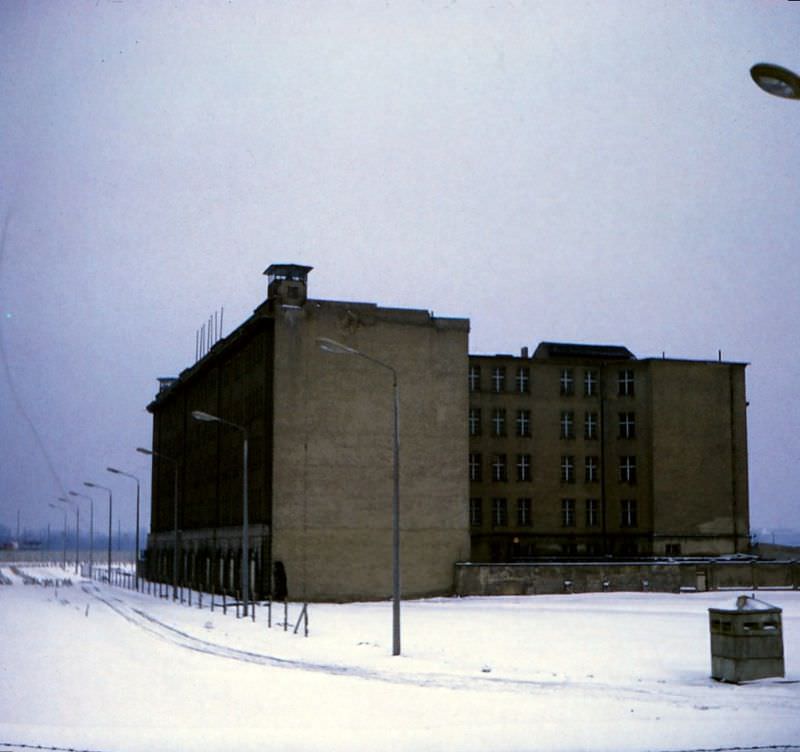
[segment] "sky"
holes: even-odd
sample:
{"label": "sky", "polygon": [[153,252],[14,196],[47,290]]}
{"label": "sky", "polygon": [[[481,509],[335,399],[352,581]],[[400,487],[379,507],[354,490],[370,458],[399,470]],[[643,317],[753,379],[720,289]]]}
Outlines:
{"label": "sky", "polygon": [[470,352],[512,352],[549,340],[624,344],[637,355],[746,361],[752,528],[800,527],[800,412],[796,392],[800,265],[797,252],[800,102],[771,97],[753,85],[748,69],[763,60],[800,71],[800,6],[769,0],[686,2],[417,2],[154,2],[96,0],[61,2],[0,2],[0,426],[0,524],[31,528],[63,519],[48,504],[87,481],[110,487],[124,529],[134,525],[135,483],[104,470],[113,465],[142,478],[144,523],[148,523],[149,461],[134,448],[151,444],[151,420],[145,409],[157,390],[157,377],[176,375],[195,360],[196,331],[223,307],[223,335],[243,321],[266,296],[266,266],[285,261],[311,265],[310,296],[418,308],[471,320]]}
{"label": "sky", "polygon": [[709,609],[734,610],[737,593],[619,593],[425,599],[403,603],[402,655],[391,656],[390,603],[309,604],[307,639],[300,625],[301,603],[289,603],[287,631],[282,607],[272,609],[272,629],[261,605],[256,620],[237,619],[232,608],[210,611],[208,593],[198,609],[196,592],[191,605],[72,577],[72,587],[23,585],[23,575],[52,583],[63,579],[64,571],[23,565],[17,572],[0,567],[7,584],[0,585],[0,675],[14,679],[0,683],[0,736],[4,750],[32,749],[201,752],[218,749],[345,752],[458,750],[462,752],[545,750],[564,752],[634,752],[666,750],[797,750],[800,736],[800,592],[784,591],[757,595],[782,610],[780,635],[755,636],[765,656],[783,644],[785,679],[773,676],[737,685],[711,680]]}

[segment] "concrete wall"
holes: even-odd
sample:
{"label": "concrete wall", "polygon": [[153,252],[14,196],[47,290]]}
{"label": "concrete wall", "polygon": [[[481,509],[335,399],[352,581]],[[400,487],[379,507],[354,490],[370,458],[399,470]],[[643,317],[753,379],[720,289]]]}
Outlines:
{"label": "concrete wall", "polygon": [[652,489],[654,528],[659,537],[654,553],[664,553],[666,543],[680,543],[682,555],[709,555],[746,551],[749,544],[747,454],[744,378],[744,366],[738,364],[648,360],[652,395],[650,409],[652,420]]}
{"label": "concrete wall", "polygon": [[528,564],[456,564],[456,593],[461,596],[484,595],[554,594],[569,592],[638,591],[677,592],[688,590],[794,588],[800,587],[800,561],[749,562],[700,561],[554,563]]}
{"label": "concrete wall", "polygon": [[468,520],[467,437],[465,429],[468,321],[432,318],[428,312],[377,308],[371,305],[308,300],[303,307],[275,306],[275,350],[273,491],[273,558],[285,564],[291,597],[317,599],[386,598],[392,593],[393,399],[391,371],[362,357],[322,352],[316,338],[331,338],[396,368],[400,393],[400,472],[402,593],[409,596],[452,592],[453,562],[469,556]]}

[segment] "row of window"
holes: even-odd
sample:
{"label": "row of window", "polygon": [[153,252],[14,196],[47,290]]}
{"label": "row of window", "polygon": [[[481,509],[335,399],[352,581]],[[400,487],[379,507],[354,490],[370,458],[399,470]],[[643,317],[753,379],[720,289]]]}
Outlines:
{"label": "row of window", "polygon": [[[635,455],[619,456],[618,471],[618,482],[634,485],[637,481],[637,464]],[[508,482],[509,461],[507,454],[493,454],[490,458],[490,479],[495,482]],[[560,479],[562,483],[576,483],[576,459],[574,455],[562,455],[560,463]],[[531,454],[516,454],[516,481],[524,482],[532,480]],[[584,482],[589,483],[600,482],[600,468],[599,457],[595,455],[584,456]],[[470,452],[468,465],[470,482],[479,482],[483,481],[483,455],[478,452]]]}
{"label": "row of window", "polygon": [[[490,514],[490,523],[493,528],[509,527],[509,503],[507,498],[496,497],[491,499]],[[621,528],[635,528],[638,524],[636,499],[621,499],[619,509],[619,523]],[[516,500],[516,527],[533,527],[533,506],[531,497],[521,497]],[[583,515],[584,526],[588,528],[599,527],[601,523],[601,508],[600,499],[588,498],[583,503]],[[578,513],[577,500],[573,498],[562,498],[561,503],[561,527],[577,527],[577,517]],[[484,516],[484,500],[480,497],[471,497],[470,502],[470,524],[474,527],[482,527]]]}
{"label": "row of window", "polygon": [[[632,439],[636,437],[636,417],[633,411],[618,412],[618,437],[622,439]],[[503,437],[507,435],[507,408],[492,408],[490,420],[491,435],[495,437]],[[517,437],[531,437],[531,411],[527,409],[518,409],[514,418],[515,433]],[[575,410],[565,410],[560,412],[560,438],[565,439],[575,439]],[[583,420],[584,438],[588,440],[595,440],[599,438],[598,429],[599,424],[598,413],[594,411],[585,411]],[[482,408],[470,407],[468,417],[468,428],[470,436],[478,436],[482,434]]]}
{"label": "row of window", "polygon": [[[530,390],[530,368],[526,366],[518,366],[514,375],[511,390],[507,388],[511,379],[507,379],[506,366],[495,366],[491,368],[490,379],[490,391],[496,393],[511,391],[521,394],[527,394]],[[618,372],[617,379],[617,395],[622,396],[634,396],[634,371],[630,369],[623,369]],[[583,395],[589,397],[599,396],[599,374],[597,370],[587,368],[583,373]],[[575,368],[562,368],[559,377],[559,393],[563,396],[570,396],[575,394]],[[468,386],[470,392],[482,392],[482,373],[481,366],[476,364],[470,364],[468,374]]]}

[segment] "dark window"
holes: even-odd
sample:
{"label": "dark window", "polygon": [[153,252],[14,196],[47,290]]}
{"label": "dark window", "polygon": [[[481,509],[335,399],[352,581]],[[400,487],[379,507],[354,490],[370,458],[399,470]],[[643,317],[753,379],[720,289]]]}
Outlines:
{"label": "dark window", "polygon": [[635,427],[635,413],[631,411],[619,412],[619,437],[625,439],[634,439],[636,434]]}
{"label": "dark window", "polygon": [[517,462],[516,466],[517,470],[517,481],[531,481],[531,454],[519,454],[517,457]]}
{"label": "dark window", "polygon": [[530,498],[519,498],[517,501],[517,525],[521,527],[530,527],[532,524],[532,503]]}
{"label": "dark window", "polygon": [[575,512],[575,499],[561,499],[561,515],[562,527],[573,527],[576,525]]}
{"label": "dark window", "polygon": [[600,504],[598,499],[586,499],[586,527],[594,527],[598,526],[600,522],[599,518]]}
{"label": "dark window", "polygon": [[474,481],[478,482],[482,480],[482,457],[480,453],[469,453],[469,475],[470,481]]}
{"label": "dark window", "polygon": [[492,388],[495,393],[500,393],[505,391],[505,367],[501,366],[493,367],[492,378]]}
{"label": "dark window", "polygon": [[575,435],[574,432],[574,411],[561,411],[560,418],[560,437],[563,439],[573,439]]}
{"label": "dark window", "polygon": [[619,479],[621,483],[636,484],[637,480],[636,460],[636,456],[620,456],[619,473]]}
{"label": "dark window", "polygon": [[632,396],[635,394],[634,387],[634,371],[631,369],[625,369],[618,372],[618,394],[621,396]]}
{"label": "dark window", "polygon": [[469,436],[477,436],[481,435],[481,408],[470,408],[468,421],[469,425]]}
{"label": "dark window", "polygon": [[598,374],[596,370],[586,370],[584,373],[584,396],[597,396],[598,392]]}
{"label": "dark window", "polygon": [[621,526],[625,528],[632,528],[637,527],[637,507],[636,500],[628,499],[621,500]]}
{"label": "dark window", "polygon": [[574,456],[561,456],[561,465],[560,467],[561,471],[560,475],[562,483],[575,483],[574,460]]}
{"label": "dark window", "polygon": [[470,522],[471,526],[478,527],[482,525],[482,499],[479,497],[470,498]]}
{"label": "dark window", "polygon": [[508,519],[507,500],[504,498],[492,498],[492,523],[493,527],[506,527],[508,524]]}
{"label": "dark window", "polygon": [[665,554],[669,556],[681,556],[681,543],[667,543],[665,547]]}
{"label": "dark window", "polygon": [[521,394],[525,394],[529,392],[529,367],[522,366],[517,368],[516,382],[517,392]]}
{"label": "dark window", "polygon": [[470,365],[468,375],[469,392],[477,392],[481,391],[481,368],[477,365]]}
{"label": "dark window", "polygon": [[598,437],[598,416],[597,412],[589,411],[585,412],[584,431],[584,438],[588,440],[596,440]]}
{"label": "dark window", "polygon": [[495,437],[506,436],[506,412],[505,408],[494,408],[492,416],[492,432]]}
{"label": "dark window", "polygon": [[507,481],[507,463],[505,454],[494,455],[492,466],[492,477],[493,481]]}
{"label": "dark window", "polygon": [[524,409],[517,411],[516,424],[516,428],[517,436],[522,437],[531,437],[530,416],[530,410]]}
{"label": "dark window", "polygon": [[585,456],[585,482],[590,483],[594,483],[599,481],[599,460],[597,456]]}
{"label": "dark window", "polygon": [[574,394],[574,384],[573,369],[569,368],[562,368],[560,374],[560,394],[566,396]]}

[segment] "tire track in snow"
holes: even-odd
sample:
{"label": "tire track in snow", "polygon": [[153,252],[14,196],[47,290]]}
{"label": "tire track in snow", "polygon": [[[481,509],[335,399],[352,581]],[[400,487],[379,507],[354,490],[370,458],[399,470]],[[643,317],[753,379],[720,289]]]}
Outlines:
{"label": "tire track in snow", "polygon": [[[94,587],[95,593],[83,585],[86,594],[102,602],[131,624],[169,643],[197,653],[264,666],[402,685],[456,690],[521,692],[553,694],[565,688],[574,689],[579,688],[587,694],[606,696],[612,691],[617,697],[646,702],[667,702],[679,707],[690,707],[700,710],[717,710],[724,706],[699,704],[693,693],[657,688],[636,688],[625,685],[593,683],[570,680],[563,682],[439,673],[396,673],[362,667],[282,658],[226,646],[201,639],[170,625],[116,597],[112,599],[104,597]],[[776,698],[763,700],[772,706]],[[752,708],[754,699],[748,700]],[[690,689],[706,688],[694,686]]]}

